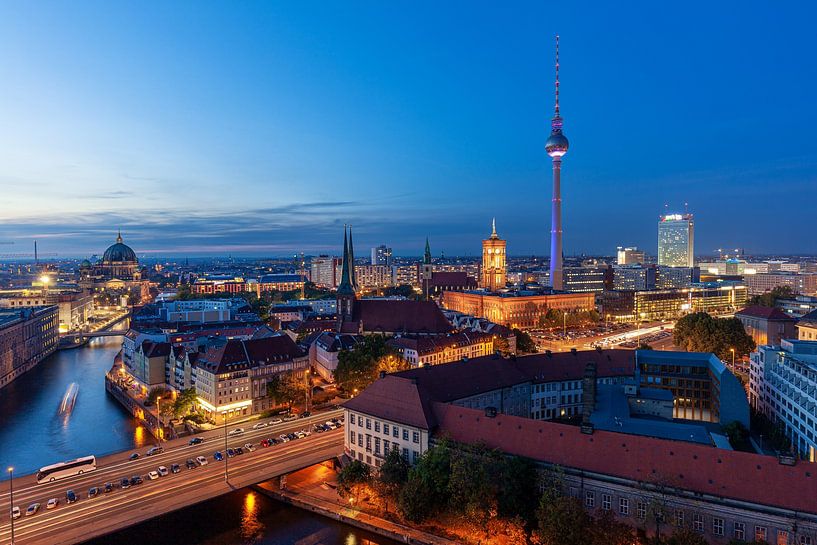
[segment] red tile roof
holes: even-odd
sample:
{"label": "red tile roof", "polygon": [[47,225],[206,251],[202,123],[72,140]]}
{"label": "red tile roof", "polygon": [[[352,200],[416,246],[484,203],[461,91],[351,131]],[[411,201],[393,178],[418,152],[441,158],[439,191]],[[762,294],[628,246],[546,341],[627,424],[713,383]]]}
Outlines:
{"label": "red tile roof", "polygon": [[[452,327],[439,308],[433,301],[363,299],[355,301],[351,323],[361,324],[364,332],[397,332],[431,334],[440,334],[452,331]],[[359,327],[355,325],[353,331],[351,326],[342,328],[343,332],[357,332]]]}
{"label": "red tile roof", "polygon": [[461,347],[485,342],[493,337],[493,335],[486,333],[471,331],[467,331],[441,336],[398,337],[389,340],[388,344],[399,349],[404,348],[416,350],[420,355],[442,351],[447,347],[452,347],[456,346]]}
{"label": "red tile roof", "polygon": [[736,316],[745,316],[776,321],[782,320],[795,322],[795,320],[777,307],[749,306],[736,313]]}
{"label": "red tile roof", "polygon": [[387,375],[371,384],[364,392],[344,403],[345,408],[399,423],[425,429],[431,429],[436,425],[431,407],[432,401],[427,391],[413,381],[397,377],[393,375]]}
{"label": "red tile roof", "polygon": [[199,367],[203,367],[215,373],[221,373],[240,368],[249,368],[257,366],[286,362],[305,354],[288,335],[280,335],[278,336],[247,340],[239,340],[235,339],[210,345],[197,363]]}
{"label": "red tile roof", "polygon": [[817,465],[801,462],[794,466],[780,465],[776,458],[741,452],[717,449],[707,446],[596,430],[592,435],[582,434],[578,427],[505,415],[487,418],[482,411],[435,402],[432,408],[439,427],[437,433],[463,443],[481,442],[490,448],[498,448],[504,452],[571,468],[643,482],[654,482],[705,494],[810,513],[817,513]]}

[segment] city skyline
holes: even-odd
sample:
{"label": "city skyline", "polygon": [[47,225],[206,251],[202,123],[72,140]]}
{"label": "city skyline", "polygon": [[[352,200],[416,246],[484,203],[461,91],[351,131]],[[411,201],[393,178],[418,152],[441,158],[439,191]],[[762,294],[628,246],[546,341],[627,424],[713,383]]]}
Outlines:
{"label": "city skyline", "polygon": [[[22,3],[2,7],[0,64],[6,68],[8,85],[0,92],[0,179],[6,195],[0,204],[0,239],[4,253],[29,252],[35,238],[42,253],[83,256],[103,250],[118,230],[140,255],[280,255],[338,252],[337,233],[344,223],[355,225],[361,248],[388,243],[397,255],[420,255],[427,235],[436,255],[477,255],[486,224],[496,215],[511,255],[548,255],[550,160],[544,150],[552,108],[552,43],[557,32],[561,37],[563,105],[570,113],[570,134],[577,144],[563,170],[564,254],[613,254],[617,246],[636,246],[655,253],[655,218],[666,210],[679,212],[686,201],[696,218],[696,253],[708,254],[723,246],[743,247],[749,253],[816,253],[805,223],[817,193],[817,155],[809,143],[816,115],[806,91],[817,77],[807,55],[817,45],[803,18],[757,8],[736,14],[724,6],[709,7],[704,21],[693,8],[651,25],[659,12],[634,5],[577,11],[525,4],[525,17],[478,8],[464,14],[451,5],[429,16],[431,5],[409,10],[375,6],[352,14],[331,4],[315,14],[307,8],[282,8],[166,7],[161,20],[127,7],[55,7],[51,19]],[[762,154],[772,133],[776,140],[773,157]],[[778,235],[783,220],[788,236]],[[781,198],[769,199],[771,186]]]}

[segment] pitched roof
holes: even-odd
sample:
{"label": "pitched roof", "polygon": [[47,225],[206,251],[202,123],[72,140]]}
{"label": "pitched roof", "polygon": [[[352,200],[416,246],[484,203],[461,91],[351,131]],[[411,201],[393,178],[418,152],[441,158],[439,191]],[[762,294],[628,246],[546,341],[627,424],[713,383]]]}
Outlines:
{"label": "pitched roof", "polygon": [[[434,301],[363,299],[355,301],[351,322],[362,323],[363,331],[374,332],[395,332],[437,334],[450,332],[453,328]],[[343,328],[343,331],[348,332],[350,328]],[[354,328],[356,333],[358,328],[356,324]]]}
{"label": "pitched roof", "polygon": [[216,374],[222,373],[241,368],[250,368],[265,365],[286,362],[305,354],[287,334],[272,337],[246,340],[234,339],[212,343],[198,360],[197,365]]}
{"label": "pitched roof", "polygon": [[150,358],[155,357],[167,357],[170,353],[171,347],[170,343],[164,342],[154,342],[146,339],[142,344],[142,351],[145,356]]}
{"label": "pitched roof", "polygon": [[817,326],[817,310],[813,310],[803,316],[799,319],[798,324],[807,325],[813,325]]}
{"label": "pitched roof", "polygon": [[431,397],[424,387],[413,381],[391,375],[387,375],[377,380],[364,390],[364,392],[343,404],[345,408],[367,414],[376,415],[383,419],[424,429],[433,429],[436,424],[431,406],[432,402]]}
{"label": "pitched roof", "polygon": [[452,347],[456,346],[461,347],[484,342],[493,337],[491,334],[473,331],[465,331],[442,336],[397,337],[389,340],[388,344],[399,349],[403,349],[408,348],[416,351],[420,354],[426,354],[441,351],[448,347]]}
{"label": "pitched roof", "polygon": [[494,418],[486,418],[483,411],[435,402],[431,408],[438,423],[438,434],[448,436],[455,441],[467,443],[481,442],[490,448],[497,448],[505,452],[565,467],[637,481],[661,484],[709,495],[817,514],[817,466],[806,463],[789,466],[779,464],[776,458],[737,451],[716,450],[709,446],[597,430],[592,434],[583,434],[578,427],[499,414]]}
{"label": "pitched roof", "polygon": [[787,321],[793,321],[795,320],[777,307],[767,307],[755,305],[756,306],[750,306],[743,309],[736,313],[736,316],[746,316],[750,317],[776,321],[784,320]]}

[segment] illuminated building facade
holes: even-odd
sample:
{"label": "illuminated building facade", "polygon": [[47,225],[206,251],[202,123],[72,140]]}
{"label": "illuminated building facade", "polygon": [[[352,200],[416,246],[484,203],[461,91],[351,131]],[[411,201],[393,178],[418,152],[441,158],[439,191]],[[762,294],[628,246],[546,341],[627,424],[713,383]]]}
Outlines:
{"label": "illuminated building facade", "polygon": [[798,273],[782,271],[778,272],[759,273],[752,275],[747,275],[745,278],[750,294],[755,295],[762,294],[770,291],[776,287],[789,287],[794,294],[811,295],[817,295],[817,273]]}
{"label": "illuminated building facade", "polygon": [[636,247],[617,247],[617,265],[630,265],[643,264],[645,261],[645,253]]}
{"label": "illuminated building facade", "polygon": [[310,271],[311,275],[311,281],[319,287],[330,288],[334,288],[339,284],[341,269],[341,259],[337,257],[331,257],[327,255],[322,255],[311,259]]}
{"label": "illuminated building facade", "polygon": [[668,214],[660,217],[658,225],[658,265],[673,267],[692,267],[694,263],[694,223],[692,214]]}
{"label": "illuminated building facade", "polygon": [[388,344],[397,349],[401,357],[413,367],[418,367],[426,365],[435,365],[490,355],[494,353],[494,335],[475,331],[466,331],[437,337],[421,336],[407,336],[395,337],[389,340]]}
{"label": "illuminated building facade", "polygon": [[675,319],[688,313],[701,311],[715,314],[733,312],[747,305],[748,295],[746,286],[737,282],[700,283],[689,288],[660,290],[613,290],[604,292],[602,298],[603,314],[611,320],[625,322],[633,322],[641,320],[656,320]]}
{"label": "illuminated building facade", "polygon": [[388,247],[385,245],[381,245],[371,249],[371,265],[378,265],[385,266],[390,268],[392,265],[392,248]]}
{"label": "illuminated building facade", "polygon": [[540,319],[544,317],[549,309],[564,311],[589,311],[595,309],[595,296],[592,292],[560,293],[540,293],[523,291],[506,293],[489,293],[482,291],[468,291],[462,292],[444,291],[442,297],[442,307],[480,318],[485,318],[495,323],[511,328],[532,328],[539,327]]}
{"label": "illuminated building facade", "polygon": [[573,292],[586,292],[601,293],[603,290],[612,288],[613,276],[613,270],[610,266],[599,265],[601,266],[579,267],[566,267],[563,269],[564,287],[564,291]]}
{"label": "illuminated building facade", "polygon": [[506,263],[506,241],[498,237],[495,220],[492,221],[492,233],[488,239],[483,240],[482,245],[482,271],[480,283],[480,287],[488,289],[490,291],[496,291],[505,287],[506,283],[507,264]]}
{"label": "illuminated building facade", "polygon": [[35,307],[23,309],[0,309],[0,388],[4,387],[16,378],[31,369],[56,350],[59,337],[59,311],[56,305],[41,307]]}

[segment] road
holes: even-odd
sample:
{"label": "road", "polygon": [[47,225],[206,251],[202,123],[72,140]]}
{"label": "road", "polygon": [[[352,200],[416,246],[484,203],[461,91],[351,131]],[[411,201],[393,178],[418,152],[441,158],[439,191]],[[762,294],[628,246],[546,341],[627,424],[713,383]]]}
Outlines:
{"label": "road", "polygon": [[[201,435],[205,440],[202,444],[190,446],[185,439],[164,443],[165,453],[132,461],[127,460],[132,450],[100,459],[96,471],[50,483],[37,484],[34,475],[15,478],[14,503],[24,511],[34,501],[42,504],[39,514],[18,518],[15,523],[15,545],[49,545],[78,543],[198,502],[329,459],[343,452],[343,428],[333,430],[265,448],[258,445],[262,439],[303,429],[341,415],[341,409],[314,415],[309,418],[274,425],[258,430],[247,428],[242,435],[228,438],[228,447],[242,446],[250,441],[258,450],[228,459],[229,483],[224,480],[224,463],[213,460],[214,451],[224,452],[223,429],[214,430]],[[181,472],[150,481],[146,474],[162,465],[169,467],[173,462],[181,465]],[[88,489],[93,486],[103,486],[107,481],[117,485],[111,493],[88,498]],[[120,479],[141,474],[145,483],[123,490],[118,485]],[[0,543],[10,543],[10,525],[8,515],[4,515],[0,531]],[[186,469],[185,460],[202,455],[208,459],[208,465]],[[65,491],[73,489],[81,498],[74,504],[65,504]],[[4,490],[0,500],[4,514],[9,512],[9,492]],[[54,510],[44,510],[49,498],[59,498],[60,504]]]}

